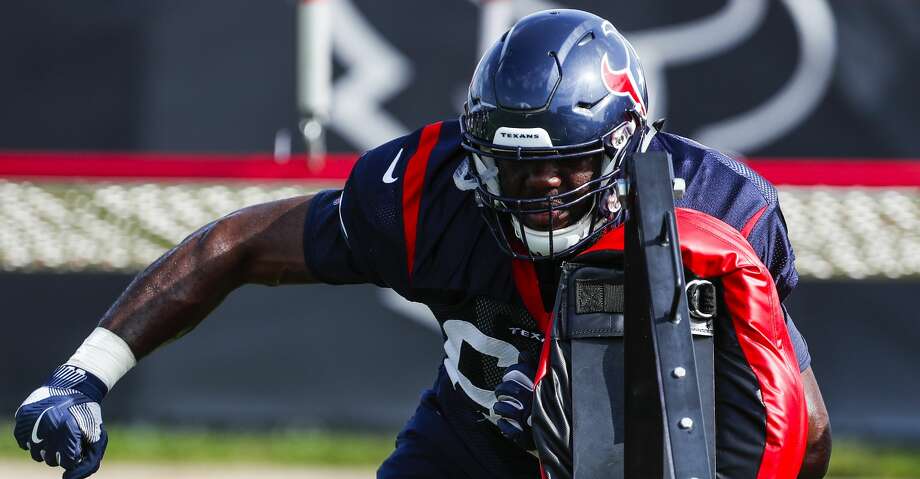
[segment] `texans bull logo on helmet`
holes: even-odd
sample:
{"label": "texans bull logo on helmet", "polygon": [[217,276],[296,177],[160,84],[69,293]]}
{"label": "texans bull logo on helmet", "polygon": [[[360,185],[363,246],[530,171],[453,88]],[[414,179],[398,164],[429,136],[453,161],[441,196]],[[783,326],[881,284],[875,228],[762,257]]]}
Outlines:
{"label": "texans bull logo on helmet", "polygon": [[[646,106],[643,101],[642,96],[639,92],[638,83],[634,78],[631,71],[630,56],[628,51],[624,51],[624,55],[626,63],[622,69],[613,69],[610,65],[609,56],[606,52],[602,58],[601,71],[601,76],[604,84],[608,91],[618,96],[626,96],[630,97],[636,106],[637,111],[644,117],[646,114]],[[609,22],[605,22],[602,27],[604,35],[619,36],[619,34]],[[621,44],[626,49],[625,39]]]}

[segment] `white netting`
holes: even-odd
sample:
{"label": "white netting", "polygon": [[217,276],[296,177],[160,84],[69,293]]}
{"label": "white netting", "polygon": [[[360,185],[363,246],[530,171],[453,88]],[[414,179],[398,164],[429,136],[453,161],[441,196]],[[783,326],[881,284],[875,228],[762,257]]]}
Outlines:
{"label": "white netting", "polygon": [[801,276],[821,278],[844,277],[858,279],[870,277],[895,278],[920,275],[920,188],[878,188],[784,187],[780,189],[780,203],[788,224],[790,236],[796,255],[796,264]]}
{"label": "white netting", "polygon": [[216,218],[248,205],[304,194],[309,190],[289,185],[241,185],[233,186],[208,184],[82,183],[49,183],[13,182],[0,180],[0,270],[27,270],[50,269],[66,271],[83,270],[140,270],[193,231]]}
{"label": "white netting", "polygon": [[[248,205],[307,193],[312,189],[288,184],[240,184],[232,185],[191,183],[169,184],[92,182],[88,183],[37,183],[0,180],[0,270],[84,270],[131,271],[141,269],[197,228],[225,214]],[[797,257],[797,267],[802,277],[825,278],[894,278],[920,275],[920,188],[888,189],[874,188],[780,187],[780,199]]]}

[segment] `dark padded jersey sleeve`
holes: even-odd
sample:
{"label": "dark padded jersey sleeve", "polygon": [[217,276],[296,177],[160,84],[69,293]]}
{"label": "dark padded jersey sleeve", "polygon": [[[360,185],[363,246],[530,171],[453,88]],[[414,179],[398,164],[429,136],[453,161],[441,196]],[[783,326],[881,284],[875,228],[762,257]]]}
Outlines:
{"label": "dark padded jersey sleeve", "polygon": [[407,290],[406,251],[403,229],[402,193],[406,166],[418,143],[419,131],[404,137],[398,138],[365,153],[356,162],[343,189],[318,194],[311,205],[305,232],[305,262],[319,280],[332,284],[369,283],[391,288],[403,295]]}
{"label": "dark padded jersey sleeve", "polygon": [[774,201],[767,205],[765,211],[754,226],[747,238],[771,273],[781,300],[785,300],[798,283],[798,275],[794,265],[795,257],[788,235],[787,226],[779,205],[778,199],[774,199]]}
{"label": "dark padded jersey sleeve", "polygon": [[[401,232],[400,181],[383,182],[384,173],[410,136],[392,141],[364,153],[355,164],[343,189],[322,192],[313,199],[305,226],[304,247],[306,265],[318,280],[331,284],[371,283],[396,289],[402,283],[394,278],[400,272],[399,267],[405,264],[405,255]],[[396,161],[396,167],[402,166],[406,161]],[[401,175],[401,169],[397,168],[396,174]]]}
{"label": "dark padded jersey sleeve", "polygon": [[[311,206],[305,238],[305,258],[308,266],[321,281],[334,284],[367,282],[390,288],[407,299],[424,302],[449,290],[452,298],[458,292],[492,290],[505,282],[494,266],[483,267],[498,250],[481,219],[470,194],[456,187],[453,177],[462,154],[459,145],[459,123],[452,121],[432,124],[367,152],[357,161],[343,190],[318,194]],[[482,259],[474,265],[470,258]]]}
{"label": "dark padded jersey sleeve", "polygon": [[785,305],[782,306],[782,307],[789,336],[794,349],[800,371],[804,371],[810,366],[811,358],[807,343],[802,335],[798,330]]}
{"label": "dark padded jersey sleeve", "polygon": [[304,256],[307,268],[320,282],[331,284],[351,284],[376,282],[374,276],[359,261],[352,252],[342,222],[341,202],[342,198],[342,190],[328,190],[315,195],[308,211],[304,234]]}
{"label": "dark padded jersey sleeve", "polygon": [[[798,283],[798,276],[794,263],[795,258],[779,203],[777,191],[773,185],[746,165],[719,152],[688,139],[668,133],[660,133],[653,144],[653,149],[663,149],[669,152],[674,160],[675,176],[684,178],[687,182],[687,194],[675,205],[704,212],[719,219],[746,234],[746,238],[771,274],[781,301],[785,300]],[[801,369],[805,369],[811,364],[806,342],[787,313],[786,323]]]}
{"label": "dark padded jersey sleeve", "polygon": [[[785,222],[778,201],[774,195],[774,200],[766,206],[763,213],[754,226],[747,239],[759,256],[761,260],[768,268],[774,280],[781,301],[785,300],[798,283],[798,275],[794,265],[794,253],[789,239]],[[811,359],[807,344],[804,338],[797,328],[787,309],[783,306],[786,323],[789,335],[794,348],[800,371],[807,369],[810,365]]]}
{"label": "dark padded jersey sleeve", "polygon": [[771,273],[781,300],[785,300],[797,284],[798,277],[794,264],[794,255],[780,207],[776,188],[745,164],[722,153],[680,136],[667,133],[658,133],[652,149],[663,149],[671,153],[675,168],[675,176],[684,178],[687,183],[686,195],[675,206],[690,208],[712,215],[742,232]]}

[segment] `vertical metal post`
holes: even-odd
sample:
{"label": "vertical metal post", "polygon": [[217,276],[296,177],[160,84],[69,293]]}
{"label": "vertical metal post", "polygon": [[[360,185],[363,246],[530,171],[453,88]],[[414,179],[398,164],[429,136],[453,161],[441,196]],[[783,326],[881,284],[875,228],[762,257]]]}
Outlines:
{"label": "vertical metal post", "polygon": [[301,119],[299,129],[305,140],[310,168],[315,170],[322,168],[325,158],[325,140],[324,123],[328,120],[330,111],[332,72],[332,0],[299,0],[297,10],[297,98]]}
{"label": "vertical metal post", "polygon": [[628,215],[625,228],[625,384],[625,478],[714,478],[706,435],[696,363],[673,205],[673,174],[669,157],[664,151],[634,154],[626,160],[625,171],[628,192],[625,199]]}
{"label": "vertical metal post", "polygon": [[485,0],[478,2],[480,6],[480,26],[477,53],[477,58],[482,57],[486,52],[501,36],[505,32],[511,27],[516,19],[513,6],[513,0]]}

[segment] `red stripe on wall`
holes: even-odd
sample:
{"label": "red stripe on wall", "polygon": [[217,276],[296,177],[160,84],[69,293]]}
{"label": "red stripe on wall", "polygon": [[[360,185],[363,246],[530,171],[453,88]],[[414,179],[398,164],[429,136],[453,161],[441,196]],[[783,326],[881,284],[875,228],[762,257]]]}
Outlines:
{"label": "red stripe on wall", "polygon": [[889,160],[885,159],[865,159],[769,158],[754,158],[749,160],[748,165],[757,172],[775,185],[804,186],[815,186],[819,185],[836,186],[908,187],[920,187],[920,159]]}
{"label": "red stripe on wall", "polygon": [[109,153],[87,152],[0,152],[0,177],[15,179],[69,179],[73,178],[106,179],[198,180],[310,180],[340,182],[346,179],[357,159],[355,154],[328,154],[320,168],[310,169],[305,155],[292,156],[286,161],[276,161],[272,155],[267,153],[245,154],[186,154],[164,153]]}
{"label": "red stripe on wall", "polygon": [[[269,153],[237,154],[153,153],[48,152],[34,151],[0,151],[0,178],[57,179],[63,178],[179,180],[205,181],[210,180],[296,180],[341,182],[346,179],[359,155],[347,153],[328,155],[320,168],[310,169],[305,155],[293,155],[286,161],[278,161]],[[775,185],[810,186],[824,185],[837,186],[920,187],[920,159],[822,158],[749,158],[747,164]]]}
{"label": "red stripe on wall", "polygon": [[416,151],[408,161],[403,177],[403,191],[402,200],[403,208],[404,230],[406,244],[408,276],[411,282],[413,272],[418,220],[421,200],[428,161],[432,151],[437,143],[442,123],[438,122],[427,126],[422,130],[419,145]]}

